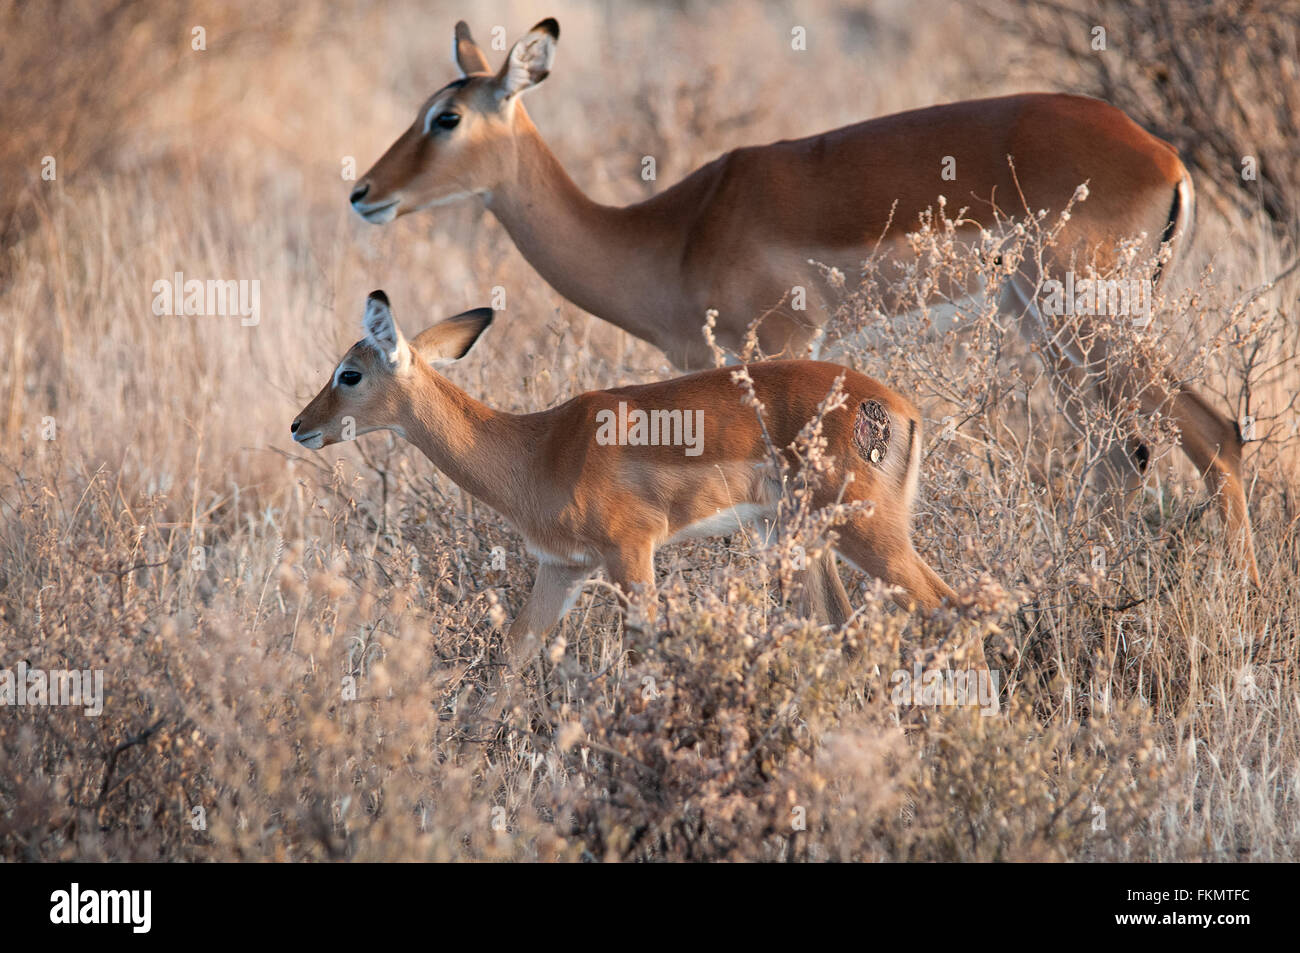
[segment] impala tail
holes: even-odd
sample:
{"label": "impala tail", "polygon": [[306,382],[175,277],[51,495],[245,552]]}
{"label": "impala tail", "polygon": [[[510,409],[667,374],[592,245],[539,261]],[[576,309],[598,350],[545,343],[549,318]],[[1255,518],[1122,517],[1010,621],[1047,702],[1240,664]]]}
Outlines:
{"label": "impala tail", "polygon": [[1191,244],[1195,221],[1195,192],[1190,174],[1184,170],[1175,191],[1162,240],[1170,244],[1170,255],[1168,261],[1158,267],[1154,278],[1157,282],[1168,273],[1172,271],[1185,255],[1187,249]]}
{"label": "impala tail", "polygon": [[904,511],[907,515],[909,526],[918,489],[921,454],[921,436],[919,420],[914,417],[908,417],[906,421],[907,430],[906,467],[901,485]]}
{"label": "impala tail", "polygon": [[922,435],[919,416],[914,409],[909,408],[906,412],[895,411],[894,415],[901,438],[897,452],[886,458],[884,468],[894,481],[898,491],[900,508],[905,528],[910,532],[915,503],[919,489]]}

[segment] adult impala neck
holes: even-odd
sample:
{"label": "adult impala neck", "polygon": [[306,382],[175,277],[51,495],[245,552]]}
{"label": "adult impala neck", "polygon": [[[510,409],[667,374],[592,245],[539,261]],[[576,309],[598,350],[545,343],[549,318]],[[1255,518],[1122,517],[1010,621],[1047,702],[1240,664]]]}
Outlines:
{"label": "adult impala neck", "polygon": [[681,304],[675,296],[681,280],[677,270],[684,229],[662,202],[651,201],[627,207],[604,206],[589,199],[570,178],[525,114],[516,116],[517,171],[514,180],[502,184],[486,195],[486,202],[530,264],[560,294],[583,309],[674,355],[676,332],[671,322]]}
{"label": "adult impala neck", "polygon": [[406,439],[420,449],[438,469],[465,491],[482,500],[517,526],[521,526],[522,509],[534,495],[533,471],[527,464],[534,441],[525,418],[491,409],[427,367],[416,366],[417,381],[403,410],[401,423]]}

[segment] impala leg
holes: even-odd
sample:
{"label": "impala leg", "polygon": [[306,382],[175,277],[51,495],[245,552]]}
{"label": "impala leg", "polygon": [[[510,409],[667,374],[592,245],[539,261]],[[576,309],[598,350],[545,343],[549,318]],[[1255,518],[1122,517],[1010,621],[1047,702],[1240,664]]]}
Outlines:
{"label": "impala leg", "polygon": [[[1256,587],[1261,585],[1255,558],[1252,528],[1245,495],[1242,473],[1242,441],[1237,427],[1226,415],[1215,409],[1195,391],[1188,389],[1171,390],[1159,385],[1133,386],[1127,375],[1103,388],[1100,400],[1115,404],[1136,392],[1141,410],[1145,414],[1160,412],[1172,417],[1180,430],[1181,447],[1205,482],[1211,498],[1215,500],[1222,514],[1230,547]],[[1108,453],[1099,471],[1106,485],[1121,496],[1121,507],[1116,515],[1121,516],[1130,512],[1145,480],[1149,463],[1150,449],[1139,441],[1131,440],[1116,445]]]}
{"label": "impala leg", "polygon": [[[1171,390],[1140,379],[1136,368],[1110,368],[1092,390],[1092,397],[1114,406],[1136,393],[1143,413],[1159,411],[1171,415],[1180,429],[1182,448],[1205,481],[1209,492],[1217,502],[1231,540],[1230,545],[1256,587],[1261,585],[1254,550],[1253,533],[1244,491],[1240,434],[1234,422],[1191,389]],[[1150,449],[1135,441],[1113,447],[1100,469],[1102,477],[1123,496],[1118,516],[1130,511],[1145,478]],[[1067,412],[1077,416],[1089,388],[1082,384],[1082,371],[1062,354],[1052,369]],[[1027,319],[1021,329],[1028,335],[1042,320],[1024,283],[1014,280],[1009,284]],[[1106,367],[1108,357],[1104,342],[1085,350],[1081,341],[1061,342],[1087,351],[1082,360],[1090,368]]]}
{"label": "impala leg", "polygon": [[815,619],[820,623],[842,626],[851,614],[851,606],[836,567],[834,550],[827,548],[821,556],[809,562],[807,568],[800,574],[802,591],[799,602],[803,613]]}
{"label": "impala leg", "polygon": [[657,613],[657,601],[653,558],[654,548],[647,545],[618,551],[606,560],[606,569],[612,582],[622,590],[625,602],[624,624],[627,630],[652,634]]}
{"label": "impala leg", "polygon": [[1245,495],[1242,474],[1242,443],[1237,426],[1223,414],[1212,408],[1201,396],[1190,390],[1180,390],[1173,395],[1171,413],[1180,428],[1182,448],[1205,480],[1209,492],[1219,506],[1227,531],[1233,539],[1232,547],[1256,588],[1261,585],[1254,550],[1253,533]]}
{"label": "impala leg", "polygon": [[[956,594],[915,550],[908,536],[897,527],[871,526],[874,517],[858,517],[840,528],[839,552],[859,569],[903,590],[894,596],[896,602],[909,612],[918,607],[925,610],[936,609],[944,600],[955,601]],[[971,647],[976,670],[988,670],[982,642]]]}
{"label": "impala leg", "polygon": [[863,571],[905,591],[893,597],[898,604],[909,611],[917,607],[927,610],[937,608],[944,599],[955,600],[955,594],[916,552],[907,536],[896,529],[870,525],[874,517],[858,516],[840,528],[839,552]]}
{"label": "impala leg", "polygon": [[[506,676],[521,675],[529,663],[535,659],[543,641],[571,606],[590,571],[585,568],[543,562],[539,567],[533,588],[525,604],[509,627],[504,642],[507,659]],[[504,679],[489,717],[496,718],[505,709],[508,699]]]}
{"label": "impala leg", "polygon": [[505,643],[511,671],[526,663],[538,652],[542,641],[569,609],[588,573],[586,568],[548,563],[541,563],[530,596],[508,630]]}

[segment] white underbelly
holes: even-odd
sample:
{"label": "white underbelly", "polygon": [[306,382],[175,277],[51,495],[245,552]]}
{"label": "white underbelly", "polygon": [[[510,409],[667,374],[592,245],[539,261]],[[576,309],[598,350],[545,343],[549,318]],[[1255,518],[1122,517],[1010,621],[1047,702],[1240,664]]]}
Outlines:
{"label": "white underbelly", "polygon": [[525,539],[525,545],[526,551],[544,565],[555,565],[576,568],[595,568],[600,562],[599,556],[592,551],[581,549],[575,549],[564,551],[544,548],[532,541]]}
{"label": "white underbelly", "polygon": [[820,343],[818,359],[833,362],[842,362],[845,358],[862,352],[877,353],[911,340],[934,340],[974,323],[974,319],[985,306],[985,295],[980,292],[954,301],[938,302],[924,310],[916,309],[898,314],[890,320],[888,329],[873,325],[846,330],[833,340]]}
{"label": "white underbelly", "polygon": [[776,508],[770,505],[755,503],[745,503],[718,509],[715,513],[681,528],[666,541],[670,543],[688,539],[700,539],[732,534],[744,530],[752,530],[764,535],[776,517]]}

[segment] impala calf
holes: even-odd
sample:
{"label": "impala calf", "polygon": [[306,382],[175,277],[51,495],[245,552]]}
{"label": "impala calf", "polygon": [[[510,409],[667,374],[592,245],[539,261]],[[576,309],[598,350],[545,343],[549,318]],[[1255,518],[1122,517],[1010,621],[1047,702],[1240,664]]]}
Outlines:
{"label": "impala calf", "polygon": [[[599,568],[652,620],[655,614],[653,557],[657,547],[683,538],[723,535],[773,519],[781,490],[772,478],[762,427],[726,368],[661,382],[586,393],[540,413],[517,415],[495,411],[474,399],[434,370],[465,355],[492,321],[491,309],[474,310],[439,322],[408,341],[396,325],[384,292],[375,291],[365,304],[364,337],[343,356],[327,383],[291,425],[294,441],[313,450],[344,440],[345,417],[356,434],[388,429],[412,443],[461,488],[497,510],[515,527],[540,565],[532,593],[506,635],[511,668],[516,668],[570,608],[585,580]],[[822,425],[834,467],[813,500],[816,506],[867,499],[876,505],[838,527],[837,551],[855,566],[897,587],[899,604],[933,608],[954,594],[916,552],[911,541],[911,510],[917,487],[921,435],[919,413],[909,402],[870,378],[835,365],[810,361],[780,361],[748,366],[757,397],[766,404],[765,424],[774,446],[788,447],[842,374],[847,406],[828,413]],[[851,611],[830,550],[803,573],[804,601],[819,619],[842,625]],[[688,418],[699,431],[688,436]]]}
{"label": "impala calf", "polygon": [[[947,104],[878,118],[804,138],[734,149],[646,201],[620,208],[594,202],[571,180],[526,113],[521,97],[550,74],[560,33],[558,22],[548,17],[517,42],[495,72],[462,20],[453,31],[453,56],[461,75],[428,98],[407,128],[356,185],[350,196],[353,210],[373,224],[464,198],[479,197],[541,276],[573,304],[658,347],[681,369],[710,366],[711,354],[699,331],[704,313],[718,310],[717,342],[738,352],[753,321],[765,354],[800,357],[812,353],[836,302],[815,261],[854,277],[870,254],[885,260],[909,255],[905,234],[943,193],[955,208],[969,207],[963,237],[995,226],[993,210],[1022,217],[1027,209],[1060,213],[1084,182],[1090,187],[1039,271],[1029,263],[1001,305],[1035,335],[1039,283],[1091,260],[1103,273],[1116,263],[1120,243],[1145,233],[1147,255],[1167,240],[1176,252],[1189,240],[1194,201],[1191,177],[1174,149],[1107,103],[1086,97],[1035,93]],[[1259,585],[1241,470],[1242,440],[1232,419],[1177,382],[1137,389],[1143,369],[1120,367],[1091,396],[1115,408],[1136,396],[1143,413],[1161,412],[1177,421],[1185,450],[1216,497],[1252,580]],[[1149,448],[1117,446],[1105,470],[1130,502],[1144,480]],[[1090,345],[1049,366],[1052,373],[1102,370],[1109,364],[1105,345]],[[792,305],[791,290],[807,288],[805,310]]]}

